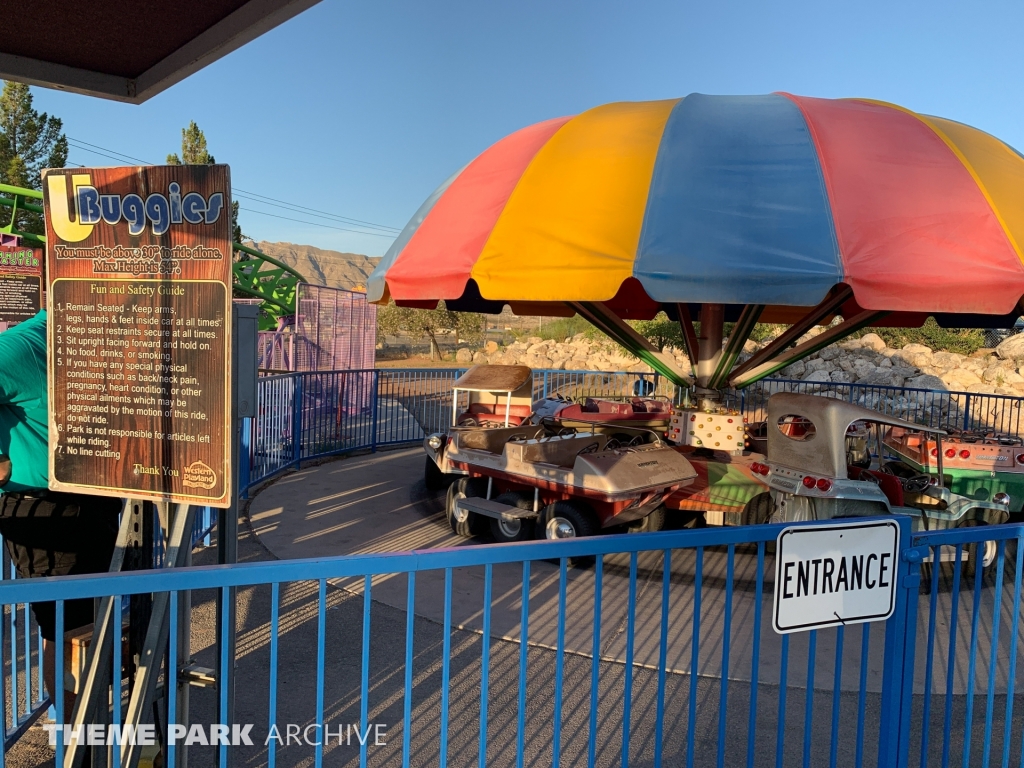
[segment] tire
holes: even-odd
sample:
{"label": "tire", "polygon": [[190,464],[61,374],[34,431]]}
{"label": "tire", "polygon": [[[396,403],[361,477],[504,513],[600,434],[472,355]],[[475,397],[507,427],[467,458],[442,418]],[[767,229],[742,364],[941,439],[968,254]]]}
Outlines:
{"label": "tire", "polygon": [[627,527],[627,532],[632,533],[655,532],[664,530],[666,522],[666,510],[664,505],[660,505],[643,518],[629,523]]}
{"label": "tire", "polygon": [[545,507],[540,516],[539,537],[551,540],[567,538],[575,538],[594,535],[600,530],[595,514],[584,504],[574,500],[555,502]]}
{"label": "tire", "polygon": [[447,488],[453,480],[453,476],[447,474],[441,471],[434,460],[429,455],[425,459],[425,470],[424,477],[426,487],[430,490],[437,491]]}
{"label": "tire", "polygon": [[487,519],[470,512],[465,512],[465,516],[461,519],[456,517],[455,502],[465,498],[478,498],[485,497],[487,492],[487,480],[483,478],[473,478],[463,477],[449,486],[446,498],[446,514],[449,525],[455,534],[465,537],[481,535],[488,529]]}
{"label": "tire", "polygon": [[[774,502],[769,492],[762,492],[748,501],[741,514],[741,524],[745,526],[750,525],[763,525],[769,522],[775,510]],[[776,548],[776,541],[765,541],[765,555],[774,555]]]}
{"label": "tire", "polygon": [[[508,520],[496,518],[489,518],[490,530],[496,542],[503,543],[522,541],[532,539],[534,535],[535,522],[531,519]],[[496,502],[526,510],[533,510],[533,504],[532,495],[518,492],[508,492],[497,497]]]}
{"label": "tire", "polygon": [[762,492],[751,499],[747,502],[741,514],[742,525],[760,525],[768,523],[774,511],[774,503],[769,492]]}
{"label": "tire", "polygon": [[[585,503],[573,500],[555,502],[545,507],[541,514],[537,528],[537,536],[542,539],[555,540],[595,535],[601,530],[596,515]],[[595,556],[569,557],[568,564],[573,567],[588,568],[595,563]]]}

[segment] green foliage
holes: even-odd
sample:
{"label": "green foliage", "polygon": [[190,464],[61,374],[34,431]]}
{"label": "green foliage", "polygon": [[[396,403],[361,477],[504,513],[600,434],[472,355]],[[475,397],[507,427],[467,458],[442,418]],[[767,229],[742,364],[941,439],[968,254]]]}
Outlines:
{"label": "green foliage", "polygon": [[935,351],[946,351],[969,355],[985,346],[984,331],[976,329],[951,329],[941,328],[933,318],[929,317],[921,328],[868,328],[851,335],[851,338],[859,338],[868,333],[875,333],[883,339],[890,348],[898,349],[913,342],[924,345]]}
{"label": "green foliage", "polygon": [[182,153],[180,157],[175,153],[169,154],[167,158],[167,165],[200,165],[215,164],[215,159],[208,151],[206,138],[203,132],[194,121],[190,121],[189,126],[181,131],[182,135],[181,148]]}
{"label": "green foliage", "polygon": [[[181,156],[176,153],[168,154],[166,160],[167,165],[204,165],[216,163],[214,156],[209,153],[205,134],[194,121],[190,121],[189,126],[182,129]],[[239,205],[238,201],[232,201],[232,238],[234,242],[242,242],[248,238],[242,231],[238,220],[239,216]]]}
{"label": "green foliage", "polygon": [[[41,190],[41,171],[45,168],[61,168],[66,165],[68,150],[67,137],[62,133],[62,120],[34,110],[30,86],[21,83],[6,81],[0,96],[0,182],[24,188]],[[44,234],[43,216],[39,214],[23,211],[17,217],[16,226],[23,231]]]}
{"label": "green foliage", "polygon": [[386,337],[407,334],[416,338],[426,338],[430,341],[431,361],[442,356],[436,335],[443,332],[454,332],[457,338],[467,341],[478,341],[482,338],[484,330],[484,316],[479,314],[448,311],[442,301],[437,308],[431,310],[400,307],[393,303],[377,307],[377,341],[382,344]]}
{"label": "green foliage", "polygon": [[659,312],[654,319],[648,321],[644,320],[638,321],[628,321],[630,325],[642,336],[651,342],[653,346],[660,350],[666,346],[683,347],[682,332],[679,323],[671,321],[664,312]]}
{"label": "green foliage", "polygon": [[590,338],[598,338],[602,333],[594,326],[577,314],[572,317],[545,319],[539,328],[517,329],[512,332],[517,339],[537,336],[545,340],[551,340],[562,342],[581,333]]}

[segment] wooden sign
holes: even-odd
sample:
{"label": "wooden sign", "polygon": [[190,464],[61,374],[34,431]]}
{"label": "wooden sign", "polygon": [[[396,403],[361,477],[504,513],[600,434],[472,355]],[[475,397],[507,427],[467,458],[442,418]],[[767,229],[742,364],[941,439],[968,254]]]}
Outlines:
{"label": "wooden sign", "polygon": [[47,244],[50,453],[50,489],[227,507],[231,494],[229,382],[232,284],[231,205],[227,165],[46,170],[43,175]]}
{"label": "wooden sign", "polygon": [[26,246],[12,245],[0,245],[0,331],[4,330],[36,315],[41,308],[42,284],[42,252]]}

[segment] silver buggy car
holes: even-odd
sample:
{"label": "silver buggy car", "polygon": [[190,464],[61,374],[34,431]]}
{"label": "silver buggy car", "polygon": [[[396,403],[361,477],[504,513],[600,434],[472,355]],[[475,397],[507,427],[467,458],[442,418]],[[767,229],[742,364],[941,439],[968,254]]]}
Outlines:
{"label": "silver buggy car", "polygon": [[[993,501],[980,501],[956,494],[943,486],[942,471],[936,475],[920,474],[897,461],[887,460],[884,432],[893,427],[925,433],[940,444],[944,431],[915,424],[840,400],[814,395],[779,393],[770,398],[767,408],[767,460],[752,464],[752,471],[763,478],[770,490],[751,499],[743,511],[744,524],[817,520],[905,513],[913,518],[913,530],[931,530],[1004,523],[1009,519],[1008,505]],[[973,573],[979,560],[985,567],[995,558],[995,542],[985,542],[979,552],[973,544],[964,548],[964,572]]]}

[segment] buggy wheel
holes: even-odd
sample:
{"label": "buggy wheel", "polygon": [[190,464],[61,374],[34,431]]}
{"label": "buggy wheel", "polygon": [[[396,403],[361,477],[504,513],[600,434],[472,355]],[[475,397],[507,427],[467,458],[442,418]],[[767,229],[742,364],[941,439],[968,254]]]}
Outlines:
{"label": "buggy wheel", "polygon": [[665,529],[666,517],[666,510],[664,505],[660,505],[644,517],[628,524],[627,532],[632,533],[655,532],[660,531]]}
{"label": "buggy wheel", "polygon": [[[599,532],[600,528],[596,515],[585,503],[576,500],[556,501],[545,507],[541,514],[538,529],[538,537],[553,540],[576,538],[594,535]],[[596,561],[593,556],[569,558],[569,565],[576,567],[588,567]]]}
{"label": "buggy wheel", "polygon": [[775,509],[774,503],[769,492],[762,492],[749,500],[744,507],[741,516],[742,525],[759,525],[768,523]]}
{"label": "buggy wheel", "polygon": [[[489,523],[491,532],[496,542],[514,542],[526,540],[533,538],[534,530],[534,519],[522,519],[490,518]],[[526,510],[533,510],[533,497],[525,493],[515,492],[508,492],[497,497],[496,502]]]}
{"label": "buggy wheel", "polygon": [[424,474],[425,484],[428,489],[435,491],[445,489],[454,479],[454,477],[443,472],[429,455],[425,459],[425,470]]}
{"label": "buggy wheel", "polygon": [[448,522],[454,533],[461,536],[468,537],[482,534],[488,528],[487,520],[474,513],[457,508],[456,502],[466,498],[478,498],[485,497],[487,492],[487,480],[483,478],[473,478],[463,477],[449,486],[446,498],[446,514]]}
{"label": "buggy wheel", "polygon": [[541,537],[551,540],[580,537],[593,535],[598,532],[599,528],[596,518],[591,510],[584,503],[570,500],[555,502],[545,507],[541,515],[541,528],[539,532]]}
{"label": "buggy wheel", "polygon": [[[748,500],[741,514],[741,525],[761,525],[769,523],[775,511],[775,504],[769,492],[763,492]],[[774,554],[776,546],[776,541],[766,541],[765,546],[765,554]]]}

